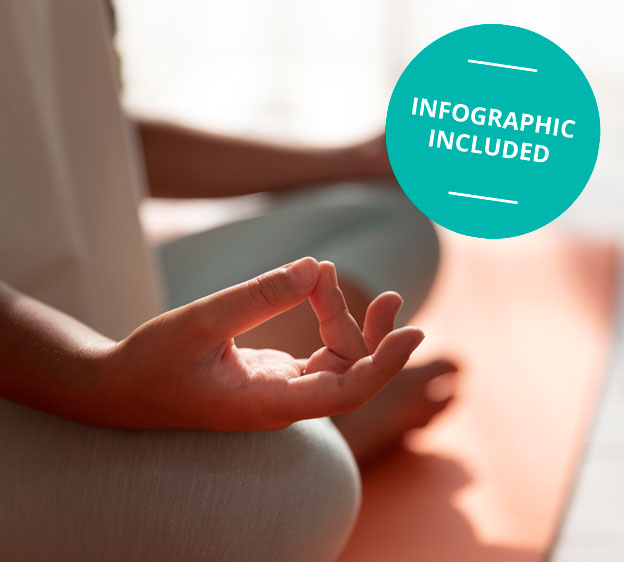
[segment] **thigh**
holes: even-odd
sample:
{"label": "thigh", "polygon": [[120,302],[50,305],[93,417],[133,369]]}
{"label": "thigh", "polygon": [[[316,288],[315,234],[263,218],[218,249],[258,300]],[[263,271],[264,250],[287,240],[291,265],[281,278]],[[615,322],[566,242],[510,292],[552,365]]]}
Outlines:
{"label": "thigh", "polygon": [[411,204],[397,186],[386,183],[343,182],[303,190],[280,198],[263,216],[247,219],[167,243],[161,247],[162,266],[171,307],[181,305],[306,255],[335,262],[342,273],[361,285],[372,296],[384,290],[397,290],[405,299],[404,320],[420,306],[429,291],[437,269],[439,254],[438,240],[432,223]]}
{"label": "thigh", "polygon": [[334,559],[344,543],[354,521],[359,501],[359,480],[353,459],[341,436],[328,419],[302,421],[283,431],[229,434],[197,431],[140,431],[110,430],[79,425],[0,399],[0,530],[0,560],[45,560],[49,562],[151,562],[326,561]]}

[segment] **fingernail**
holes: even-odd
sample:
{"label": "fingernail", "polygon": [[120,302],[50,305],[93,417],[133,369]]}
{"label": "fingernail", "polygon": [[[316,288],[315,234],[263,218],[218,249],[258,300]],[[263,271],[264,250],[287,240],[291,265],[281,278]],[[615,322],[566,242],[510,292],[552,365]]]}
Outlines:
{"label": "fingernail", "polygon": [[305,257],[294,262],[285,267],[290,275],[296,288],[303,289],[312,287],[316,284],[318,277],[319,264],[313,257]]}
{"label": "fingernail", "polygon": [[330,265],[328,266],[331,266],[327,268],[327,274],[329,275],[330,279],[334,285],[334,286],[338,286],[338,282],[336,268],[334,263],[330,261],[325,261],[322,263]]}

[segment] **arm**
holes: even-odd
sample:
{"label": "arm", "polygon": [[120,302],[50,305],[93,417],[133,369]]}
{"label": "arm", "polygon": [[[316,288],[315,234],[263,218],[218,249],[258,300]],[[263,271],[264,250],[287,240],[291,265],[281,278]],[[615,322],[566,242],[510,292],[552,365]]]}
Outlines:
{"label": "arm", "polygon": [[[143,324],[121,342],[112,341],[67,316],[5,286],[0,286],[0,396],[74,421],[107,427],[208,429],[218,431],[235,431],[284,428],[297,420],[338,414],[356,409],[372,398],[397,374],[424,336],[413,327],[391,329],[401,300],[396,293],[384,293],[371,303],[363,334],[348,312],[336,280],[333,264],[306,258],[163,314]],[[303,361],[274,350],[238,349],[233,338],[308,299],[317,313],[325,346]]]}
{"label": "arm", "polygon": [[357,145],[340,148],[309,148],[281,145],[217,135],[162,122],[138,121],[138,127],[143,148],[149,187],[151,196],[189,198],[233,196],[266,191],[280,191],[321,182],[361,178],[390,177],[391,173],[385,150],[385,141],[382,137]]}
{"label": "arm", "polygon": [[89,404],[88,398],[96,393],[103,380],[103,359],[114,342],[89,328],[73,318],[20,293],[0,281],[0,397],[17,402],[70,419],[85,421],[89,416],[97,415],[96,404]]}

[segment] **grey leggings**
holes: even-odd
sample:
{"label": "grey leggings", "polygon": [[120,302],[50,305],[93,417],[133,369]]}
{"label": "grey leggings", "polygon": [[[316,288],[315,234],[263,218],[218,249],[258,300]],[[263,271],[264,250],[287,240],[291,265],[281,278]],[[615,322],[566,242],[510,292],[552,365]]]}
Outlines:
{"label": "grey leggings", "polygon": [[4,562],[157,562],[320,561],[333,560],[340,551],[356,517],[360,493],[357,469],[346,443],[328,419],[303,421],[283,431],[233,434],[191,431],[140,431],[99,429],[76,424],[0,399],[0,559]]}
{"label": "grey leggings", "polygon": [[179,306],[228,286],[247,280],[268,270],[307,255],[336,263],[339,272],[356,281],[373,296],[389,289],[400,293],[405,301],[398,322],[405,322],[419,308],[429,291],[438,266],[439,248],[436,234],[430,221],[418,211],[395,184],[377,182],[368,184],[344,182],[302,191],[283,197],[264,215],[243,220],[167,243],[161,249],[161,259],[169,301],[172,306]]}
{"label": "grey leggings", "polygon": [[[360,498],[359,474],[348,447],[329,419],[303,421],[283,431],[230,434],[194,431],[133,431],[100,429],[76,424],[0,399],[0,561],[86,562],[244,562],[323,562],[335,559],[347,538],[356,517]],[[438,244],[431,224],[393,186],[342,185],[300,193],[281,200],[270,213],[175,242],[163,247],[162,263],[172,305],[181,304],[307,254],[330,260],[373,293],[390,288],[400,291],[406,302],[406,317],[422,303],[433,279],[438,259]]]}

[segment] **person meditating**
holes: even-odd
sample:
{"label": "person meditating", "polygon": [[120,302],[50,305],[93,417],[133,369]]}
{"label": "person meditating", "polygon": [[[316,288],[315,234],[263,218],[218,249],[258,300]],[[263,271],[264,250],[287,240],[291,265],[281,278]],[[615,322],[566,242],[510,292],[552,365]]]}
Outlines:
{"label": "person meditating", "polygon": [[[431,400],[425,391],[429,382],[458,369],[446,358],[413,368],[404,366],[424,335],[406,324],[428,295],[440,257],[437,238],[431,223],[411,205],[392,181],[382,138],[343,148],[311,148],[275,145],[220,136],[167,123],[126,118],[120,108],[104,5],[96,0],[22,2],[11,0],[0,4],[1,106],[0,154],[0,560],[91,561],[277,561],[322,562],[337,558],[357,516],[360,498],[358,466],[379,456],[409,429],[424,426],[453,399]],[[278,193],[264,212],[153,248],[145,242],[136,207],[143,193],[158,197],[216,197],[257,192]]]}

